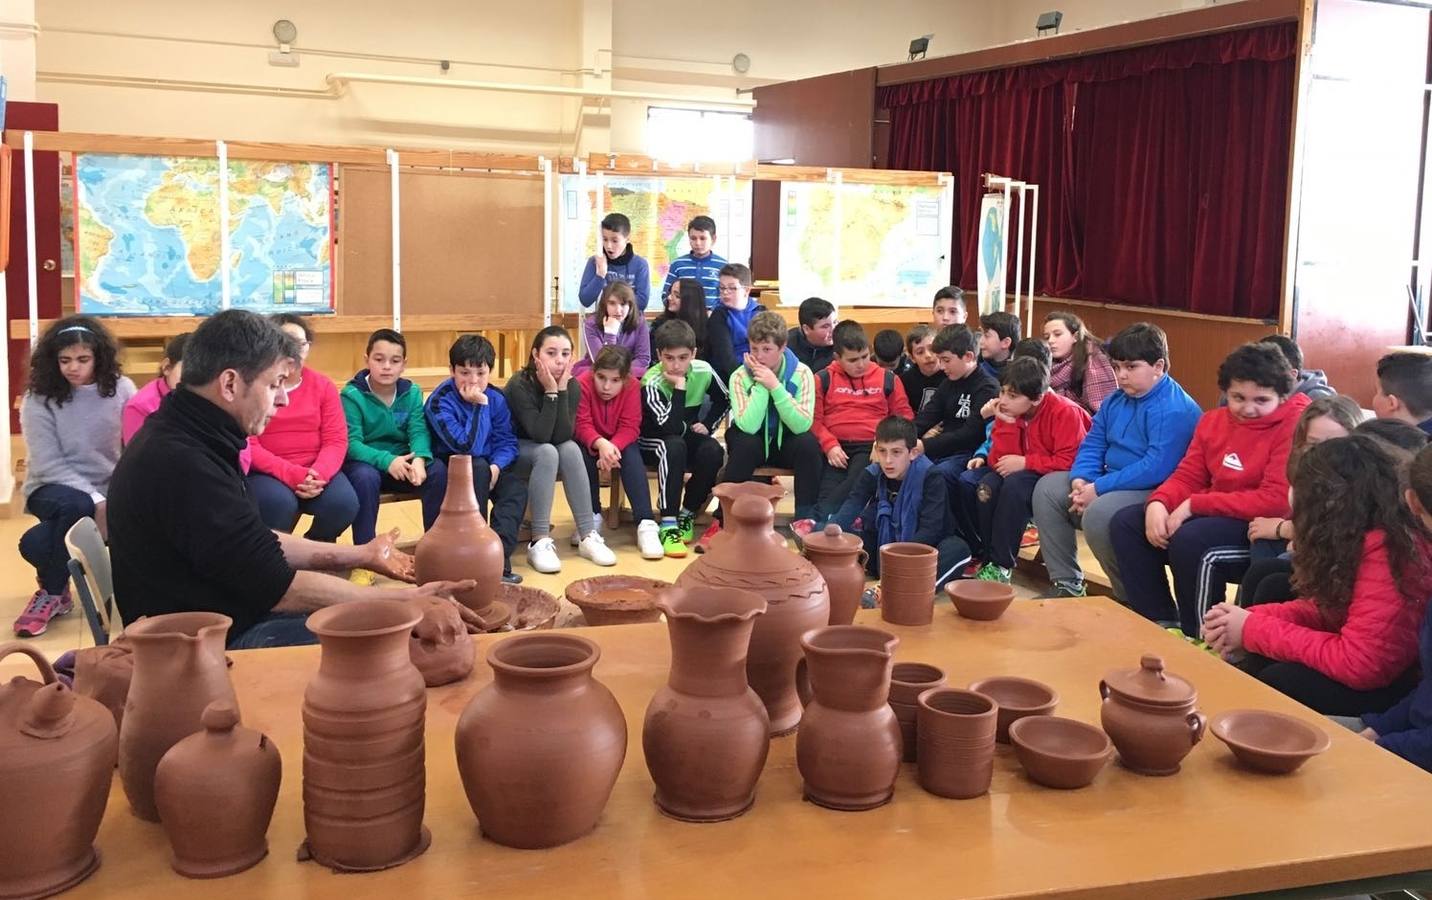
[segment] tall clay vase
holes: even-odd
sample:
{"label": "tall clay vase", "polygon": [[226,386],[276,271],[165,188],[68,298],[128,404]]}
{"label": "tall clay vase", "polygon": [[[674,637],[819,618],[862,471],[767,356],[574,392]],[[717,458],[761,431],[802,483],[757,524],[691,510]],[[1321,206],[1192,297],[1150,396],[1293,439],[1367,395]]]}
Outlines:
{"label": "tall clay vase", "polygon": [[900,640],[888,632],[863,626],[844,625],[819,628],[806,633],[802,639],[813,696],[797,736],[797,764],[803,780],[805,796],[816,804],[834,809],[855,811],[874,808],[890,801],[901,761],[902,745],[900,725],[888,702],[894,650]]}
{"label": "tall clay vase", "polygon": [[591,674],[601,652],[596,643],[576,635],[548,632],[516,635],[491,646],[486,657],[494,672],[494,681],[476,694],[461,715],[456,732],[456,757],[462,782],[483,834],[499,844],[524,849],[547,848],[567,843],[593,831],[614,786],[625,756],[628,735],[624,715],[612,693]]}
{"label": "tall clay vase", "polygon": [[747,681],[767,707],[772,735],[788,733],[798,726],[803,711],[796,688],[796,667],[801,655],[800,635],[811,629],[826,625],[829,619],[829,595],[822,575],[809,561],[773,540],[773,509],[769,501],[744,495],[733,502],[725,527],[726,540],[712,543],[710,551],[690,564],[675,581],[678,588],[727,587],[752,591],[767,600],[767,610],[754,624],[746,667]]}
{"label": "tall clay vase", "polygon": [[654,801],[665,814],[682,820],[704,822],[725,820],[741,815],[754,804],[756,785],[767,758],[769,721],[764,705],[747,683],[744,669],[754,621],[766,611],[767,603],[757,594],[737,589],[695,588],[687,590],[672,588],[658,596],[658,608],[666,615],[673,659],[668,680],[647,706],[642,736],[646,764],[656,786]]}
{"label": "tall clay vase", "polygon": [[[455,455],[449,458],[446,492],[439,517],[418,542],[415,552],[415,573],[419,583],[441,580],[476,580],[475,588],[455,594],[457,600],[477,613],[485,630],[494,630],[506,624],[513,614],[509,606],[498,599],[504,565],[504,554],[500,537],[488,525],[480,513],[473,485],[472,456]],[[480,477],[489,477],[485,470]]]}
{"label": "tall clay vase", "polygon": [[299,854],[339,871],[371,871],[400,865],[427,850],[431,837],[422,823],[425,804],[424,734],[426,693],[423,677],[409,659],[409,634],[422,615],[413,605],[387,600],[356,600],[328,607],[309,616],[308,627],[320,639],[320,667],[305,689],[302,712],[304,726],[303,799],[307,839]]}
{"label": "tall clay vase", "polygon": [[859,535],[845,533],[836,523],[830,523],[820,532],[809,535],[803,540],[803,553],[824,577],[830,597],[830,614],[828,625],[852,624],[865,586],[865,567],[868,560],[868,554]]}
{"label": "tall clay vase", "polygon": [[160,821],[154,797],[154,777],[159,761],[170,748],[189,735],[201,730],[202,711],[214,700],[237,704],[224,653],[226,636],[232,621],[228,616],[207,612],[183,612],[141,619],[126,628],[125,634],[134,652],[134,669],[119,737],[119,773],[134,815],[147,821]]}
{"label": "tall clay vase", "polygon": [[244,871],[261,861],[268,853],[266,834],[278,795],[281,776],[281,760],[277,748],[264,735],[239,725],[239,715],[234,705],[221,701],[210,704],[202,715],[203,730],[180,741],[161,759],[156,775],[156,801],[174,853],[172,867],[181,875],[196,878],[222,877]]}
{"label": "tall clay vase", "polygon": [[58,893],[84,880],[100,866],[99,855],[93,844],[109,797],[118,742],[112,713],[98,702],[78,695],[57,681],[54,670],[40,652],[18,643],[0,644],[0,658],[19,652],[30,657],[39,669],[44,683],[17,676],[0,686],[0,898],[36,898]]}

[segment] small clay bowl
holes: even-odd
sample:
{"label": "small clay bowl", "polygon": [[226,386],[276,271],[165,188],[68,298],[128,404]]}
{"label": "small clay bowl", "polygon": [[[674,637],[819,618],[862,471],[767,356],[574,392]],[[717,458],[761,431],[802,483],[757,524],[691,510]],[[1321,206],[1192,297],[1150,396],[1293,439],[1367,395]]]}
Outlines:
{"label": "small clay bowl", "polygon": [[557,618],[561,608],[559,600],[552,594],[533,587],[503,583],[500,587],[497,599],[507,604],[513,611],[509,626],[516,631],[544,630],[552,628]]}
{"label": "small clay bowl", "polygon": [[952,581],[946,585],[945,589],[959,614],[966,618],[983,621],[997,620],[1006,610],[1015,598],[1014,589],[1009,585],[991,581],[965,579]]}
{"label": "small clay bowl", "polygon": [[1048,787],[1060,789],[1077,789],[1089,785],[1108,762],[1113,750],[1111,741],[1100,728],[1071,719],[1052,716],[1030,716],[1015,721],[1008,731],[1016,756],[1031,780]]}
{"label": "small clay bowl", "polygon": [[969,685],[969,690],[986,695],[998,704],[996,740],[1000,743],[1009,743],[1009,729],[1014,721],[1029,716],[1047,716],[1052,714],[1059,701],[1059,695],[1047,685],[1030,679],[1008,676],[986,678]]}
{"label": "small clay bowl", "polygon": [[661,613],[655,604],[658,593],[671,587],[670,583],[654,579],[625,575],[610,575],[585,578],[570,583],[565,590],[566,599],[581,609],[587,625],[596,626],[633,624],[659,621]]}
{"label": "small clay bowl", "polygon": [[1249,768],[1272,774],[1287,774],[1297,769],[1310,758],[1327,750],[1332,742],[1326,732],[1298,718],[1270,711],[1244,709],[1226,711],[1214,717],[1210,725],[1212,734],[1227,745],[1237,759]]}

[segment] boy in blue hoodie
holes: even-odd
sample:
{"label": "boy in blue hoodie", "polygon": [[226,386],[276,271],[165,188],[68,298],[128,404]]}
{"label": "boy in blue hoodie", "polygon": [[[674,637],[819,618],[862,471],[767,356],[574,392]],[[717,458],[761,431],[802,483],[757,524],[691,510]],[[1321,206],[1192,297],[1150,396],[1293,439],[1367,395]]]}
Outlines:
{"label": "boy in blue hoodie", "polygon": [[637,255],[630,243],[631,225],[629,218],[621,213],[611,213],[603,218],[601,224],[601,249],[587,261],[579,283],[578,297],[583,308],[590,308],[596,303],[607,283],[618,281],[627,283],[635,292],[637,312],[644,312],[647,306],[651,284],[650,269],[647,260]]}
{"label": "boy in blue hoodie", "polygon": [[1118,333],[1109,344],[1109,354],[1120,390],[1106,398],[1095,416],[1071,470],[1046,473],[1035,486],[1032,515],[1039,531],[1041,552],[1057,597],[1085,596],[1086,590],[1077,552],[1076,528],[1082,528],[1092,551],[1110,579],[1116,596],[1125,597],[1108,529],[1115,512],[1134,504],[1143,505],[1150,493],[1170,476],[1185,454],[1201,415],[1200,407],[1169,374],[1169,354],[1166,335],[1158,325],[1137,322]]}
{"label": "boy in blue hoodie", "polygon": [[460,336],[449,349],[450,377],[439,384],[427,400],[423,410],[430,430],[434,455],[445,464],[453,454],[472,456],[473,486],[479,508],[501,540],[504,552],[504,581],[519,583],[522,578],[511,573],[510,561],[527,501],[526,483],[508,471],[517,456],[518,446],[504,392],[489,384],[496,350],[486,337],[470,334]]}
{"label": "boy in blue hoodie", "polygon": [[748,331],[752,318],[766,308],[751,299],[749,293],[753,276],[747,266],[733,262],[721,268],[718,279],[720,303],[711,313],[707,327],[707,358],[722,380],[728,382],[733,374],[742,366],[744,358],[750,349]]}
{"label": "boy in blue hoodie", "polygon": [[670,265],[659,296],[664,299],[669,296],[673,284],[680,278],[696,279],[702,286],[708,310],[714,309],[718,303],[718,278],[720,270],[728,261],[713,251],[716,240],[716,224],[713,218],[707,215],[697,215],[691,219],[687,230],[690,252],[671,261]]}

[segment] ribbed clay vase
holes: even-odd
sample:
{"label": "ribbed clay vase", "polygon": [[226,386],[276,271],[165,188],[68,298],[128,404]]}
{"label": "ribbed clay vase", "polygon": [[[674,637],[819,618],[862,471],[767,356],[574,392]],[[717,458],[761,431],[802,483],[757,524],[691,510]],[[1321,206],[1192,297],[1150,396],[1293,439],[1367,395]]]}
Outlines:
{"label": "ribbed clay vase", "polygon": [[764,705],[746,682],[746,658],[754,621],[766,611],[766,600],[747,590],[708,588],[669,589],[658,596],[658,607],[666,616],[673,658],[667,684],[650,700],[641,734],[646,763],[656,787],[654,800],[664,813],[678,819],[701,822],[719,821],[739,816],[751,807],[769,747],[769,720]]}
{"label": "ribbed clay vase", "polygon": [[874,808],[888,802],[892,796],[902,754],[900,726],[888,702],[894,650],[900,639],[887,632],[862,625],[825,626],[808,632],[801,638],[813,693],[797,736],[797,764],[803,780],[806,799],[828,808],[854,811]]}
{"label": "ribbed clay vase", "polygon": [[144,821],[160,821],[154,798],[154,777],[159,761],[170,748],[189,735],[201,730],[202,711],[213,701],[226,701],[237,705],[224,654],[227,633],[232,621],[228,616],[209,612],[185,612],[140,619],[124,630],[134,652],[134,669],[119,737],[119,773],[133,813]]}
{"label": "ribbed clay vase", "polygon": [[[730,523],[732,506],[738,498],[746,496],[758,497],[769,502],[774,516],[778,503],[786,494],[786,490],[777,483],[768,484],[756,481],[747,482],[724,482],[716,485],[711,492],[717,498],[722,515],[723,522]],[[786,548],[786,539],[772,529],[767,539],[781,548]],[[725,528],[712,539],[712,546],[722,540],[726,532]]]}
{"label": "ribbed clay vase", "polygon": [[[473,579],[477,584],[474,588],[455,594],[457,600],[477,613],[485,630],[495,630],[510,621],[512,610],[498,599],[504,565],[504,555],[501,539],[480,514],[473,483],[472,456],[456,455],[449,458],[446,491],[439,517],[418,542],[414,555],[415,574],[419,584],[432,581]],[[485,470],[480,477],[489,477]]]}
{"label": "ribbed clay vase", "polygon": [[475,695],[458,720],[456,739],[457,763],[462,782],[483,834],[499,844],[524,849],[548,848],[573,841],[594,829],[612,791],[626,754],[626,720],[612,693],[592,676],[601,649],[588,638],[555,632],[538,632],[513,636],[490,646],[487,657],[495,679]]}
{"label": "ribbed clay vase", "polygon": [[932,623],[938,558],[935,548],[917,543],[901,542],[884,545],[880,550],[881,562],[881,615],[883,620],[892,624],[907,625],[926,625]]}
{"label": "ribbed clay vase", "polygon": [[58,682],[53,668],[36,649],[16,643],[0,644],[0,658],[19,652],[30,657],[39,669],[43,683],[17,676],[0,685],[0,898],[40,898],[63,891],[83,881],[98,868],[101,860],[93,844],[109,798],[118,741],[112,713],[99,703],[77,694]]}
{"label": "ribbed clay vase", "polygon": [[322,648],[318,670],[305,689],[302,711],[304,727],[303,784],[304,821],[308,836],[299,854],[339,871],[371,871],[397,866],[426,851],[431,837],[423,824],[425,801],[424,735],[426,692],[423,677],[409,659],[409,639],[422,614],[410,604],[387,600],[358,600],[327,607],[309,616],[308,629],[318,636]]}
{"label": "ribbed clay vase", "polygon": [[844,532],[837,523],[826,524],[823,531],[810,534],[803,540],[803,553],[821,573],[825,580],[830,597],[830,614],[828,625],[852,624],[865,587],[865,568],[868,558],[861,536]]}
{"label": "ribbed clay vase", "polygon": [[474,668],[476,649],[456,606],[446,599],[428,596],[411,597],[405,602],[420,613],[421,618],[411,632],[409,643],[410,657],[429,687],[444,685],[467,677]]}
{"label": "ribbed clay vase", "polygon": [[773,540],[773,509],[769,501],[753,496],[741,496],[732,504],[724,526],[725,541],[713,542],[709,551],[689,565],[675,581],[678,588],[710,587],[749,590],[766,599],[767,611],[755,621],[746,668],[748,682],[766,706],[773,736],[793,731],[801,721],[802,708],[796,688],[796,667],[801,655],[800,635],[829,622],[829,597],[823,576],[809,561]]}

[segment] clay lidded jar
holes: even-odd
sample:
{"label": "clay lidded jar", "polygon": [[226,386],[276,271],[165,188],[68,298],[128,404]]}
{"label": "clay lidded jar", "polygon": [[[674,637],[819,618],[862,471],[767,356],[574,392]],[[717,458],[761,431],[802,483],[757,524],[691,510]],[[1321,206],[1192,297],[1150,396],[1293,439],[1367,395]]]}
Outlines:
{"label": "clay lidded jar", "polygon": [[[732,507],[739,497],[750,496],[761,498],[771,503],[773,517],[779,501],[786,495],[785,489],[777,483],[768,484],[756,481],[747,482],[723,482],[714,486],[711,493],[717,498],[724,523],[730,523]],[[782,549],[786,549],[786,539],[772,529],[766,538]],[[712,546],[723,539],[726,531],[724,527],[712,540]]]}
{"label": "clay lidded jar", "polygon": [[339,871],[370,871],[398,866],[427,850],[431,837],[422,823],[425,806],[425,726],[426,692],[423,678],[409,658],[410,633],[422,616],[417,608],[403,602],[373,599],[344,602],[315,612],[308,619],[308,627],[321,643],[320,667],[306,687],[302,707],[304,745],[303,762],[303,799],[306,840],[299,854]]}
{"label": "clay lidded jar", "polygon": [[134,659],[131,647],[122,634],[109,644],[81,649],[76,652],[75,663],[74,689],[79,694],[96,700],[110,710],[114,717],[117,730],[122,727],[123,711],[134,672]]}
{"label": "clay lidded jar", "polygon": [[1101,724],[1117,749],[1121,763],[1132,771],[1150,775],[1169,775],[1178,772],[1182,760],[1203,737],[1207,723],[1206,717],[1196,709],[1197,692],[1191,683],[1165,670],[1162,657],[1145,653],[1138,668],[1116,670],[1107,674],[1099,686],[1102,699]]}
{"label": "clay lidded jar", "polygon": [[893,665],[889,697],[889,703],[900,724],[903,744],[902,760],[906,762],[915,762],[917,758],[917,746],[918,696],[926,690],[946,686],[946,672],[932,665],[915,662],[900,662]]}
{"label": "clay lidded jar", "polygon": [[423,677],[425,684],[430,687],[451,683],[467,677],[474,667],[476,648],[455,605],[445,599],[428,596],[417,596],[404,601],[420,613],[421,618],[412,630],[409,641],[410,658]]}
{"label": "clay lidded jar", "polygon": [[907,625],[927,625],[933,621],[934,598],[938,557],[936,549],[926,545],[908,542],[896,542],[880,547],[881,569],[881,589],[880,602],[882,619],[892,624]]}
{"label": "clay lidded jar", "polygon": [[[459,454],[448,458],[446,490],[439,517],[418,542],[414,555],[415,574],[419,584],[433,581],[473,579],[477,584],[471,589],[456,593],[456,600],[479,614],[485,630],[495,630],[510,621],[512,609],[498,599],[504,565],[504,552],[500,538],[481,515],[473,485],[472,456]],[[490,477],[485,470],[480,477]]]}
{"label": "clay lidded jar", "polygon": [[495,679],[474,696],[457,722],[456,753],[461,780],[483,835],[500,844],[523,849],[551,848],[578,839],[594,829],[619,775],[627,747],[626,720],[613,694],[592,676],[601,649],[591,640],[571,634],[540,632],[512,636],[491,646],[486,655]]}
{"label": "clay lidded jar", "polygon": [[666,814],[686,821],[719,821],[739,816],[751,807],[769,747],[769,720],[764,705],[746,682],[746,658],[754,621],[766,611],[766,602],[759,595],[743,590],[701,587],[667,590],[658,597],[658,607],[666,616],[672,654],[669,679],[648,704],[641,737],[647,767],[655,784],[655,804]]}
{"label": "clay lidded jar", "polygon": [[823,531],[810,534],[803,541],[803,553],[824,577],[830,597],[830,614],[828,625],[852,624],[865,586],[865,567],[868,560],[868,554],[859,535],[846,533],[836,523],[828,523]]}
{"label": "clay lidded jar", "polygon": [[767,612],[755,620],[746,667],[748,682],[767,707],[772,735],[784,734],[798,727],[803,709],[796,689],[796,666],[801,657],[800,635],[829,622],[829,597],[823,576],[809,561],[774,540],[772,504],[755,496],[741,496],[733,503],[725,524],[726,540],[713,542],[709,551],[689,565],[676,580],[676,587],[728,587],[754,591],[767,601]]}
{"label": "clay lidded jar", "polygon": [[264,735],[239,725],[238,710],[226,701],[211,702],[202,715],[203,730],[181,740],[162,757],[156,773],[156,802],[174,853],[172,865],[177,873],[192,878],[215,878],[234,874],[252,867],[268,854],[266,835],[278,795],[281,776],[281,762],[278,750]]}
{"label": "clay lidded jar", "polygon": [[119,773],[134,815],[151,822],[160,821],[154,799],[154,775],[160,759],[175,743],[200,730],[203,710],[213,701],[222,700],[237,704],[224,653],[227,633],[232,621],[228,616],[210,612],[182,612],[140,619],[126,628],[125,635],[134,652],[134,669],[119,737]]}
{"label": "clay lidded jar", "polygon": [[902,756],[900,725],[888,702],[894,650],[900,639],[889,633],[865,626],[843,625],[816,628],[801,637],[813,695],[797,735],[796,756],[806,798],[819,805],[838,810],[864,810],[882,805],[891,799]]}
{"label": "clay lidded jar", "polygon": [[80,883],[100,866],[99,854],[93,845],[109,796],[117,753],[118,740],[112,713],[95,700],[80,696],[59,682],[50,663],[35,649],[14,642],[0,645],[0,658],[16,653],[28,655],[40,670],[43,683],[19,676],[0,686],[0,898],[47,897]]}

